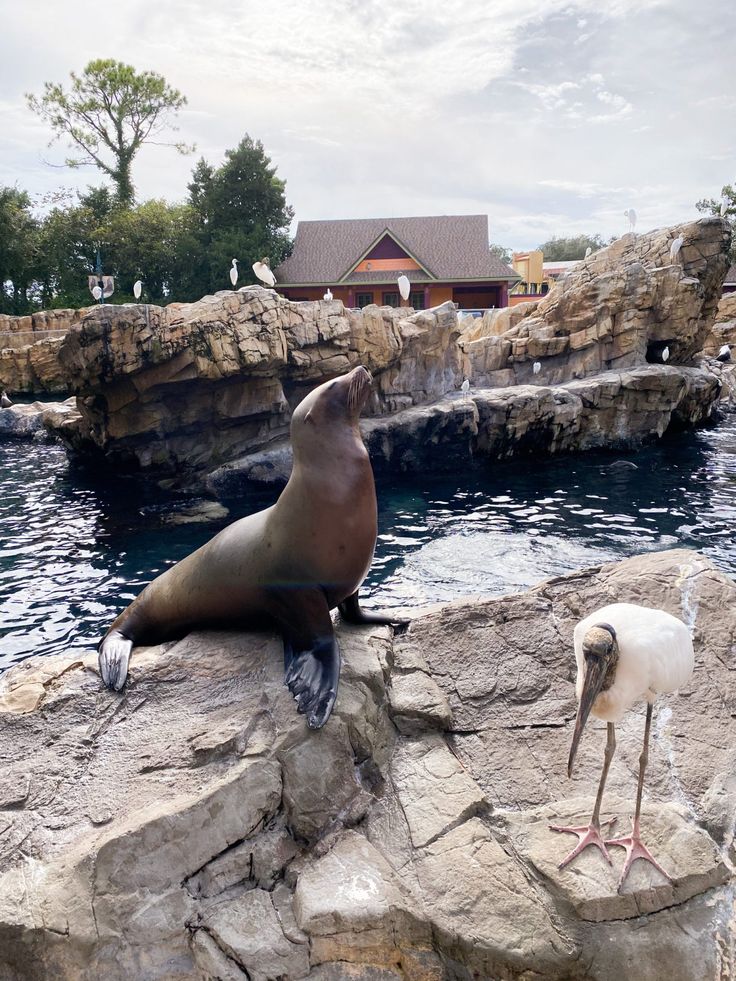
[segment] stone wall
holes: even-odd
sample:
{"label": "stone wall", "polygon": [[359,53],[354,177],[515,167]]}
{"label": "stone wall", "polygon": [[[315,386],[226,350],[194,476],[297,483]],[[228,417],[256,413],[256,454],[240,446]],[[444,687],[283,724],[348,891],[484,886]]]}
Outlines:
{"label": "stone wall", "polygon": [[[400,637],[383,628],[339,627],[344,666],[335,712],[323,730],[310,732],[283,683],[282,643],[271,633],[197,633],[176,643],[134,651],[129,682],[120,695],[101,688],[94,654],[84,661],[63,657],[31,658],[0,678],[0,805],[4,828],[0,850],[0,977],[5,981],[141,981],[145,979],[257,981],[457,981],[542,978],[560,981],[711,981],[734,976],[734,811],[736,807],[736,585],[695,552],[675,549],[577,573],[507,598],[463,601],[420,615]],[[615,599],[663,608],[692,625],[696,672],[683,691],[656,703],[645,789],[641,833],[674,882],[638,861],[620,894],[615,891],[623,852],[612,848],[613,869],[591,848],[567,869],[557,869],[573,840],[549,830],[548,824],[588,821],[603,760],[605,725],[589,720],[572,779],[565,772],[575,713],[573,627],[583,615]],[[644,724],[641,703],[619,723],[602,815],[618,818],[617,835],[630,829]]]}

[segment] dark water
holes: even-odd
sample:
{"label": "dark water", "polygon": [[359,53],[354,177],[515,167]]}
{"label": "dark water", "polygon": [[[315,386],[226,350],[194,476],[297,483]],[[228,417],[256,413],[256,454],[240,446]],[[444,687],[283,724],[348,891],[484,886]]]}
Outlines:
{"label": "dark water", "polygon": [[[736,575],[736,416],[730,416],[717,427],[673,436],[653,447],[626,456],[638,469],[610,468],[616,457],[602,454],[519,460],[449,477],[379,484],[379,537],[373,567],[362,591],[366,606],[386,608],[448,600],[468,594],[496,595],[518,590],[549,576],[645,551],[681,546],[699,548],[727,572]],[[226,502],[231,516],[213,521],[170,526],[164,521],[190,505],[129,480],[114,481],[75,469],[56,445],[9,442],[0,445],[0,669],[35,653],[86,652],[94,648],[109,623],[156,574],[203,543],[230,520],[272,504],[275,493],[254,494],[245,501]]]}

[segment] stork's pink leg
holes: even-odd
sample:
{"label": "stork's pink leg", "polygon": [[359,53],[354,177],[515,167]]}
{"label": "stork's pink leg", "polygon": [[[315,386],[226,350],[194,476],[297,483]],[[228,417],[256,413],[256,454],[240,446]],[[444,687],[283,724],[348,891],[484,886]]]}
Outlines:
{"label": "stork's pink leg", "polygon": [[[591,845],[597,846],[610,866],[612,863],[606,847],[606,843],[601,834],[600,815],[603,793],[610,765],[616,746],[614,724],[609,722],[607,726],[607,741],[604,756],[604,764],[600,780],[595,804],[590,824],[586,826],[561,826],[549,825],[551,830],[572,834],[578,836],[578,843],[559,865],[559,869],[564,868],[586,848]],[[608,832],[616,818],[604,823]]]}
{"label": "stork's pink leg", "polygon": [[653,857],[641,840],[640,833],[640,816],[644,776],[647,763],[652,714],[652,705],[648,703],[645,726],[644,744],[640,759],[640,767],[635,814],[631,834],[622,838],[607,840],[606,845],[623,847],[626,851],[626,857],[617,888],[619,893],[635,860],[642,859],[654,866],[670,883],[673,879],[659,864]]}

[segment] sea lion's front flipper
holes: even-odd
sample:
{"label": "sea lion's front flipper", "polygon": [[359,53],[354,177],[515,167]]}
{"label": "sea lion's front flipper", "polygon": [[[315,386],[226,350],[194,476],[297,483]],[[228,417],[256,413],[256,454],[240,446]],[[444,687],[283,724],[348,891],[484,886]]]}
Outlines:
{"label": "sea lion's front flipper", "polygon": [[339,648],[335,637],[326,596],[320,588],[313,588],[278,591],[271,596],[271,610],[281,627],[284,645],[285,683],[296,699],[299,712],[305,714],[310,728],[321,728],[329,718],[337,695],[341,665]]}
{"label": "sea lion's front flipper", "polygon": [[391,625],[397,627],[407,626],[410,620],[400,617],[393,617],[376,612],[365,612],[360,606],[357,590],[337,606],[342,618],[347,622],[355,624],[372,624]]}
{"label": "sea lion's front flipper", "polygon": [[130,654],[133,646],[132,641],[125,637],[117,630],[111,630],[101,642],[98,655],[98,659],[101,677],[105,685],[112,690],[118,691],[122,689],[127,677]]}

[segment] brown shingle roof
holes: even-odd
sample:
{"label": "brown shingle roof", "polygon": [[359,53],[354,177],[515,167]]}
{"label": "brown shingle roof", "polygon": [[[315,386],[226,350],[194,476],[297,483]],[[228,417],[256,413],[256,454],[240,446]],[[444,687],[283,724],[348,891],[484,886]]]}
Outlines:
{"label": "brown shingle roof", "polygon": [[[309,221],[299,222],[292,255],[274,270],[277,281],[282,285],[305,284],[334,285],[342,281],[349,282],[390,281],[385,277],[381,280],[362,280],[363,274],[348,275],[350,271],[386,231],[390,232],[407,251],[439,281],[465,279],[518,279],[513,270],[489,251],[488,218],[484,215],[444,216]],[[411,279],[427,281],[426,277],[417,270],[407,271]]]}

